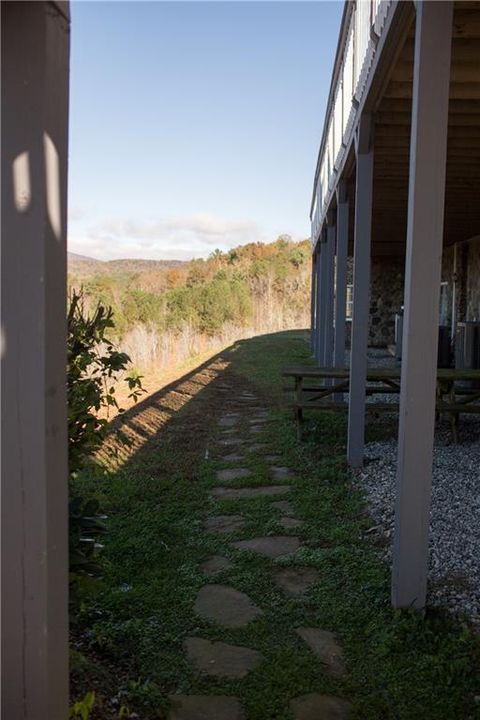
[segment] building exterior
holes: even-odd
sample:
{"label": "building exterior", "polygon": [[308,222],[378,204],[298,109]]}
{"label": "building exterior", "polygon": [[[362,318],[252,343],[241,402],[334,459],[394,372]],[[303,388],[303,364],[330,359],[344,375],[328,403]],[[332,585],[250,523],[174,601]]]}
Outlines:
{"label": "building exterior", "polygon": [[[347,288],[352,310],[348,446],[348,462],[353,468],[363,465],[367,344],[390,344],[393,339],[393,313],[404,305],[403,338],[392,599],[395,606],[423,607],[426,595],[429,515],[435,409],[439,309],[454,338],[462,322],[480,319],[480,2],[359,0],[345,3],[319,155],[316,168],[311,209],[312,231],[312,347],[319,366],[343,367],[345,355],[345,312]],[[348,256],[353,256],[352,278],[348,277]]]}
{"label": "building exterior", "polygon": [[[442,274],[449,284],[451,322],[479,318],[480,224],[480,6],[478,2],[407,0],[358,0],[345,5],[325,125],[315,177],[312,211],[313,268],[312,318],[314,350],[319,363],[344,365],[348,255],[353,255],[352,347],[348,455],[351,466],[360,466],[363,452],[366,359],[369,334],[370,280],[378,276],[377,311],[395,273],[399,287],[405,277],[405,307],[393,596],[394,605],[422,607],[425,601],[439,299]],[[2,585],[2,712],[10,720],[64,720],[68,713],[68,586],[66,384],[66,227],[68,135],[69,2],[2,2]]]}

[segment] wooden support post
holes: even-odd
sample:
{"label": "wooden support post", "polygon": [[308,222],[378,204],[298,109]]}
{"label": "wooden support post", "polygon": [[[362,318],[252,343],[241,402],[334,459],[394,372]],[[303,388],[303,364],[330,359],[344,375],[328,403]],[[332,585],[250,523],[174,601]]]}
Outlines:
{"label": "wooden support post", "polygon": [[311,263],[311,304],[310,313],[311,317],[310,330],[310,345],[312,354],[315,354],[315,343],[316,321],[316,280],[317,276],[316,269],[316,265],[317,257],[315,249],[312,254]]}
{"label": "wooden support post", "polygon": [[[333,362],[333,349],[334,333],[333,329],[334,315],[334,260],[336,233],[335,219],[332,211],[329,215],[326,233],[325,252],[325,311],[324,348],[323,365],[326,367],[331,367]],[[327,385],[332,383],[326,382]]]}
{"label": "wooden support post", "polygon": [[1,249],[2,275],[2,385],[1,414],[2,462],[2,717],[14,720],[65,720],[68,716],[68,497],[66,377],[66,240],[69,39],[68,2],[2,2],[2,226]]}
{"label": "wooden support post", "polygon": [[453,2],[417,1],[414,67],[405,285],[405,310],[404,314],[395,527],[392,588],[393,606],[423,608],[426,598],[433,442],[434,432],[439,306],[443,229]]}
{"label": "wooden support post", "polygon": [[[344,181],[340,181],[337,191],[337,241],[336,245],[335,314],[334,353],[334,368],[345,368],[346,302],[348,245],[348,229],[349,207],[345,183]],[[336,397],[340,402],[344,396],[339,393]]]}
{"label": "wooden support post", "polygon": [[350,466],[357,468],[362,466],[364,450],[367,356],[368,351],[371,235],[373,180],[373,134],[372,119],[370,115],[363,115],[360,119],[355,139],[356,161],[356,192],[354,248],[353,299],[349,403],[347,460]]}
{"label": "wooden support post", "polygon": [[327,258],[326,243],[326,233],[323,229],[317,244],[319,253],[318,274],[318,293],[317,297],[318,301],[317,324],[317,363],[322,367],[325,357],[325,334],[326,312],[326,287],[327,279],[326,274],[327,266],[326,262]]}
{"label": "wooden support post", "polygon": [[320,241],[317,241],[315,248],[315,333],[313,351],[313,356],[318,363],[319,334],[320,314]]}
{"label": "wooden support post", "polygon": [[321,275],[320,240],[318,240],[315,248],[316,256],[316,271],[315,294],[315,341],[314,356],[318,365],[319,363],[320,337],[320,291]]}

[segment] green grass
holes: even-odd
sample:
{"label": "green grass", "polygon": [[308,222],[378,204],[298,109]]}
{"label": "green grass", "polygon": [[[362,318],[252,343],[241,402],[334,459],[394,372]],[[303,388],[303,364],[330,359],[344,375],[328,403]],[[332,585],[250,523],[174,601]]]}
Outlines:
{"label": "green grass", "polygon": [[[419,613],[392,611],[389,599],[390,570],[378,559],[378,550],[364,532],[371,525],[362,495],[353,489],[345,465],[345,417],[320,413],[307,420],[311,430],[305,443],[297,443],[291,413],[285,408],[280,371],[284,366],[310,362],[306,333],[291,331],[240,342],[221,355],[229,364],[221,375],[183,407],[131,460],[118,471],[95,483],[84,480],[86,491],[98,495],[109,519],[103,559],[104,580],[84,586],[77,596],[73,616],[74,649],[71,672],[76,699],[92,688],[97,692],[96,718],[114,718],[122,705],[145,719],[165,717],[170,693],[237,695],[251,720],[289,720],[288,701],[298,695],[314,691],[349,698],[353,705],[352,720],[456,720],[480,717],[480,707],[473,698],[479,694],[480,643],[465,623],[455,622],[438,612]],[[269,571],[275,562],[231,547],[230,540],[283,531],[277,522],[282,513],[272,509],[268,498],[215,502],[209,499],[208,489],[216,485],[215,470],[225,465],[214,459],[205,459],[205,448],[212,450],[223,408],[213,387],[227,379],[241,389],[254,390],[271,413],[264,431],[253,440],[265,443],[296,471],[290,499],[305,526],[300,531],[303,544],[296,559],[319,570],[320,580],[301,601],[286,599],[272,582]],[[247,593],[265,613],[244,629],[226,630],[198,618],[192,610],[197,592],[206,582],[198,565],[215,552],[231,558],[235,566],[215,577],[214,582],[227,583]],[[265,661],[243,681],[218,680],[197,674],[186,660],[181,644],[189,634],[248,646],[262,651]],[[327,677],[322,666],[295,633],[295,627],[306,624],[337,632],[347,655],[348,675],[340,680]],[[222,511],[242,513],[248,521],[241,532],[219,537],[202,531],[202,519]],[[251,468],[259,485],[267,479],[267,466],[260,455],[253,455],[244,465]],[[242,429],[247,433],[248,413],[242,418]],[[252,485],[251,480],[234,482],[234,486]],[[138,411],[148,411],[150,399]]]}

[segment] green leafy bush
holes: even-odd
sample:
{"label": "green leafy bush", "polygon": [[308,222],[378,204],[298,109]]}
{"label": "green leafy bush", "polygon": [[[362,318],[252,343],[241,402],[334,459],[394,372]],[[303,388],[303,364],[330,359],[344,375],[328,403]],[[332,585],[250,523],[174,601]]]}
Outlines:
{"label": "green leafy bush", "polygon": [[[83,498],[76,488],[75,479],[78,473],[88,465],[92,471],[91,455],[99,448],[105,437],[109,409],[113,407],[120,411],[115,395],[115,386],[121,373],[126,372],[130,358],[124,353],[117,351],[107,337],[108,331],[114,328],[112,308],[98,304],[92,315],[86,311],[82,294],[72,291],[67,318],[68,335],[67,340],[67,375],[70,496],[69,507],[70,571],[73,580],[80,575],[93,575],[99,572],[95,558],[99,538],[105,531],[104,519],[99,513],[99,504],[96,500]],[[130,391],[129,397],[136,401],[143,390],[140,376],[132,374],[124,377]]]}

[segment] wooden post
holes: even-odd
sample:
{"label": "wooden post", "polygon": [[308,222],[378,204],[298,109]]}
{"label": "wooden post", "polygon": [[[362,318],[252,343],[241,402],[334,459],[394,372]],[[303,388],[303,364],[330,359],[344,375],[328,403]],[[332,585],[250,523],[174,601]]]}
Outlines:
{"label": "wooden post", "polygon": [[351,350],[347,459],[350,466],[357,468],[362,466],[364,450],[367,356],[368,348],[370,277],[371,229],[373,182],[373,131],[371,115],[363,115],[360,119],[355,139],[356,161],[356,194],[354,244],[353,304]]}
{"label": "wooden post", "polygon": [[326,323],[327,287],[327,261],[326,238],[326,231],[322,230],[317,246],[319,250],[318,292],[317,334],[317,361],[319,366],[323,366],[325,358],[325,327]]}
{"label": "wooden post", "polygon": [[443,229],[453,2],[426,2],[417,0],[413,89],[405,289],[397,480],[392,589],[392,602],[395,607],[424,607],[426,598],[433,442],[434,432],[439,306]]}
{"label": "wooden post", "polygon": [[321,263],[320,250],[321,246],[320,239],[318,239],[315,250],[316,254],[316,278],[315,287],[316,291],[315,300],[315,343],[314,356],[317,364],[320,364],[319,358],[320,346],[320,296],[321,274]]}
{"label": "wooden post", "polygon": [[[329,212],[328,223],[326,232],[325,255],[325,309],[324,350],[323,365],[326,367],[331,367],[333,362],[333,337],[334,333],[333,328],[334,316],[334,261],[336,230],[334,214]],[[327,381],[326,384],[332,384]]]}
{"label": "wooden post", "polygon": [[14,720],[64,720],[68,715],[68,561],[66,358],[66,237],[69,31],[68,3],[42,2],[2,2],[2,324],[2,663],[2,718]]}
{"label": "wooden post", "polygon": [[[334,368],[345,368],[346,307],[347,269],[348,247],[348,229],[349,207],[345,183],[344,181],[340,181],[337,191],[337,238],[336,251],[335,310],[334,358]],[[339,394],[338,400],[343,400],[343,394]]]}
{"label": "wooden post", "polygon": [[316,280],[317,276],[316,269],[316,262],[317,258],[315,249],[312,254],[311,263],[311,302],[310,315],[311,319],[310,326],[310,345],[312,354],[315,354],[315,344],[316,322]]}

